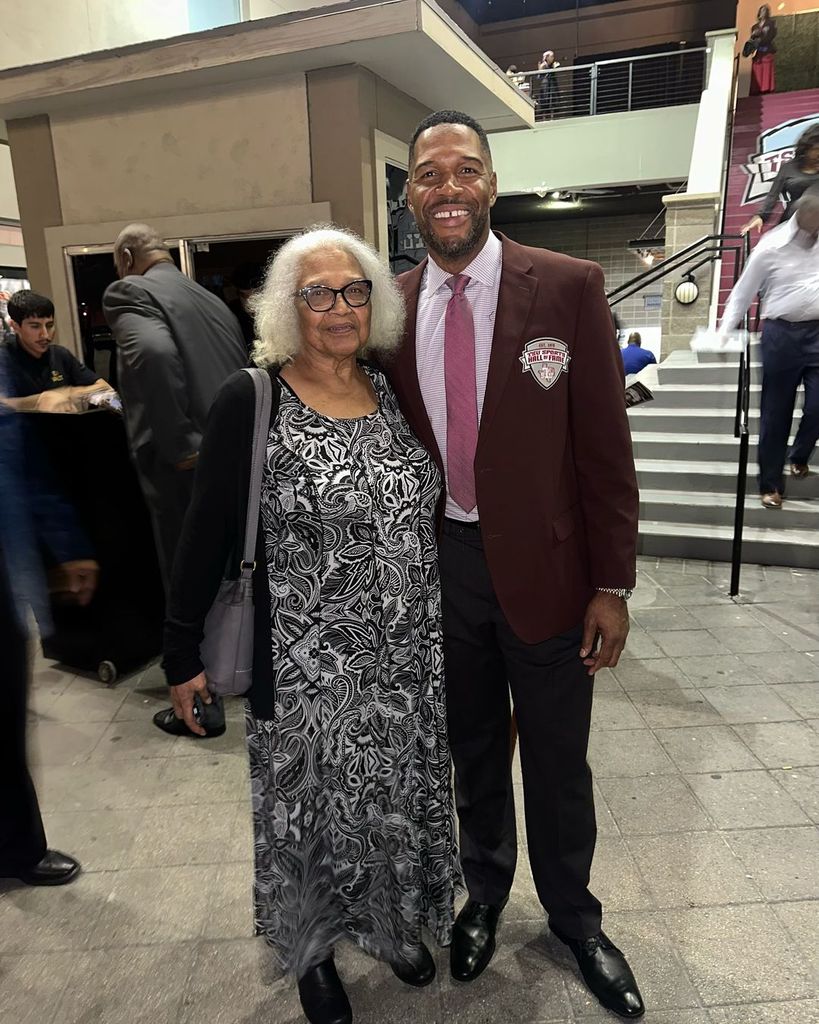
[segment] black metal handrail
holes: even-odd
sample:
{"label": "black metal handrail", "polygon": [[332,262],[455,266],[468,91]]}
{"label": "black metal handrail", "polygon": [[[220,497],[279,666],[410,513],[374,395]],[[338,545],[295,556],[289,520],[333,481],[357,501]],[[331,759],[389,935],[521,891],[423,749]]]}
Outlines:
{"label": "black metal handrail", "polygon": [[[750,312],[746,309],[742,324],[745,342],[743,350],[740,354],[737,391],[737,404],[734,435],[740,440],[737,480],[737,486],[732,547],[731,579],[729,592],[731,597],[738,596],[741,570],[744,519],[750,439],[751,348],[750,331]],[[743,266],[750,256],[750,235],[746,234],[743,241],[742,254]]]}
{"label": "black metal handrail", "polygon": [[[713,234],[701,238],[637,275],[606,294],[611,308],[646,287],[675,272],[685,269],[689,273],[708,263],[712,263],[729,253],[734,253],[733,286],[737,283],[750,253],[750,235]],[[743,320],[745,343],[739,362],[734,436],[740,440],[738,462],[736,499],[732,545],[730,596],[735,597],[739,591],[750,436],[750,392],[751,382],[749,312],[745,313]]]}

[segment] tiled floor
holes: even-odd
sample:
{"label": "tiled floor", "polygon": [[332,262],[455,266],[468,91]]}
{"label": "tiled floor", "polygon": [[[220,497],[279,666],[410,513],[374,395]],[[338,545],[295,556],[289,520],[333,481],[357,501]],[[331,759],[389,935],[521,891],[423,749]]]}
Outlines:
{"label": "tiled floor", "polygon": [[[590,757],[596,775],[600,836],[592,884],[607,908],[606,928],[628,954],[644,990],[648,1024],[818,1024],[817,929],[819,922],[819,573],[747,567],[739,605],[727,598],[727,566],[644,559],[633,604],[633,629],[626,656],[617,669],[599,676]],[[156,666],[111,689],[39,661],[31,701],[33,761],[51,844],[80,856],[86,871],[72,886],[45,891],[0,883],[0,1019],[6,1024],[287,1024],[302,1020],[292,984],[276,976],[263,944],[250,937],[251,842],[240,706],[233,706],[227,736],[207,743],[165,737],[150,724],[150,714],[167,702]],[[523,852],[514,893],[502,922],[498,953],[484,976],[466,988],[451,982],[441,953],[439,981],[421,993],[401,986],[386,967],[347,949],[338,956],[358,1021],[385,1024],[585,1022],[607,1018],[579,984],[567,954],[546,932]]]}

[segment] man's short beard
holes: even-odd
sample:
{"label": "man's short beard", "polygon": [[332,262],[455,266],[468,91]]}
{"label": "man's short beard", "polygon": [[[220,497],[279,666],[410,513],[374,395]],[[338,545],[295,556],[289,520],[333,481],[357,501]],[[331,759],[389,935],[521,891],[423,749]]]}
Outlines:
{"label": "man's short beard", "polygon": [[419,232],[426,247],[429,251],[448,260],[460,259],[476,251],[487,226],[488,222],[488,213],[483,216],[474,218],[472,229],[466,237],[460,240],[454,239],[448,242],[444,242],[434,233],[434,229],[429,225],[418,224]]}

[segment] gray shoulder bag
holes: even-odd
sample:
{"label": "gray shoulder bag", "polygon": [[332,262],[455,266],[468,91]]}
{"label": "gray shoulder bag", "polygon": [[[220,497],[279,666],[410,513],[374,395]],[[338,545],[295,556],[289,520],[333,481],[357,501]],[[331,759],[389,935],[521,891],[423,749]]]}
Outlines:
{"label": "gray shoulder bag", "polygon": [[272,383],[268,370],[246,369],[253,379],[255,388],[254,428],[243,554],[239,578],[223,579],[204,624],[204,633],[200,654],[211,693],[220,696],[237,696],[245,694],[250,688],[252,680],[254,625],[253,576],[255,565],[255,552],[260,506],[261,485],[272,404]]}

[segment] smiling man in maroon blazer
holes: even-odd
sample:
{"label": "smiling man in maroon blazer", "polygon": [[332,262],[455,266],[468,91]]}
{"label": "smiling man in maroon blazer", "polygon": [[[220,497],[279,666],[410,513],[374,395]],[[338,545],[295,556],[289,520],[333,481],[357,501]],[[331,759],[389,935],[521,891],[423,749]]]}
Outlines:
{"label": "smiling man in maroon blazer", "polygon": [[480,974],[494,955],[496,927],[513,882],[517,854],[514,798],[510,767],[510,689],[519,732],[529,858],[537,890],[554,934],[572,949],[588,987],[606,1007],[629,1019],[643,1015],[643,1001],[626,959],[601,930],[601,904],[587,889],[596,836],[591,774],[586,761],[595,671],[616,664],[628,635],[627,601],[635,581],[638,497],[620,364],[598,265],[522,245],[490,232],[489,213],[498,192],[488,140],[480,125],[467,115],[443,110],[420,123],[410,148],[408,200],[431,258],[399,279],[408,307],[406,339],[391,368],[393,383],[408,421],[436,459],[447,483],[440,545],[447,696],[464,868],[470,898],[456,921],[451,953],[452,977],[468,982]]}

